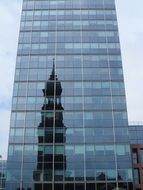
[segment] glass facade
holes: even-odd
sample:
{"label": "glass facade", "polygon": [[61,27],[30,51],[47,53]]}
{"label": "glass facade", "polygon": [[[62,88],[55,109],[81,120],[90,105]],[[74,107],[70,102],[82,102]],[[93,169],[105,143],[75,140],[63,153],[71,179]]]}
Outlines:
{"label": "glass facade", "polygon": [[0,160],[0,190],[5,190],[6,174],[6,165],[7,165],[5,160]]}
{"label": "glass facade", "polygon": [[120,47],[115,5],[114,0],[23,0],[23,4],[16,67],[15,76],[9,141],[8,160],[8,165],[6,190],[112,190],[119,187],[126,190],[132,190],[132,177],[127,113]]}

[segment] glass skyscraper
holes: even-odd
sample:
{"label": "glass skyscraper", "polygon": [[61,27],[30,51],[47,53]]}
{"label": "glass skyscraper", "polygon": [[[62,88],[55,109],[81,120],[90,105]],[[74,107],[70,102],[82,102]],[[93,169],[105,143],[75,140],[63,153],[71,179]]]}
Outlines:
{"label": "glass skyscraper", "polygon": [[117,20],[114,0],[23,0],[23,4],[19,40],[14,84],[13,97],[8,153],[6,190],[113,190],[117,189],[126,190],[132,190],[132,178],[129,135],[123,74]]}

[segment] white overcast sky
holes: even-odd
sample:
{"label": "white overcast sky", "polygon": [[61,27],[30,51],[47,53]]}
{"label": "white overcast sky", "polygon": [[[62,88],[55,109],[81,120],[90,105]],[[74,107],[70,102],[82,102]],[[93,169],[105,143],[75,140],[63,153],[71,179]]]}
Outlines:
{"label": "white overcast sky", "polygon": [[[116,0],[116,3],[118,19],[120,36],[121,46],[123,62],[124,74],[126,90],[127,100],[128,113],[129,121],[136,121],[143,122],[143,10],[143,0]],[[9,128],[11,102],[14,74],[17,45],[19,28],[21,7],[22,7],[22,0],[1,0],[0,3],[0,66],[0,155],[1,153],[6,160]]]}

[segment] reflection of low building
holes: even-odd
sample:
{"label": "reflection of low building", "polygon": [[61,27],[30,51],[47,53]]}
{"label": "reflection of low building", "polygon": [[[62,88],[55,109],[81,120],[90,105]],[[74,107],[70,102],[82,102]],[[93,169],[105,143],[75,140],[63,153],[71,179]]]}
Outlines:
{"label": "reflection of low building", "polygon": [[[109,177],[104,174],[106,173],[102,173],[96,177],[96,180],[99,181],[106,181],[107,178],[109,182],[110,181],[112,182],[108,183],[108,189],[111,190],[126,190],[127,188],[126,183],[122,182],[124,183],[121,183],[117,184],[121,187],[116,187],[115,189],[116,184],[115,183],[111,183],[117,179],[115,177],[109,178]],[[102,190],[103,188],[103,190],[106,189],[106,184],[98,184],[98,188]],[[118,179],[119,181],[123,181],[122,177],[119,175],[118,174]]]}
{"label": "reflection of low building", "polygon": [[37,164],[37,168],[35,172],[34,170],[33,176],[35,183],[35,190],[37,190],[42,189],[44,185],[45,186],[44,182],[48,182],[51,181],[54,185],[54,181],[58,181],[63,179],[64,175],[64,172],[66,168],[65,148],[65,144],[66,139],[65,135],[66,129],[63,122],[63,112],[64,108],[62,106],[61,101],[61,97],[62,89],[61,84],[58,80],[56,75],[55,74],[55,66],[53,63],[53,67],[52,72],[48,81],[46,82],[45,87],[43,90],[44,99],[44,103],[41,110],[41,122],[38,127],[37,129],[38,137],[38,149]]}
{"label": "reflection of low building", "polygon": [[4,190],[5,189],[6,175],[6,163],[8,163],[4,160],[0,160],[0,190]]}

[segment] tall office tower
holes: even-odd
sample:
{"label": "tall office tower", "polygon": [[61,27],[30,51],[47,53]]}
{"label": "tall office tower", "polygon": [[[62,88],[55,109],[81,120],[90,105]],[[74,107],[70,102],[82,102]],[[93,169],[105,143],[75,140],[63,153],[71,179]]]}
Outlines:
{"label": "tall office tower", "polygon": [[130,144],[128,134],[128,125],[124,85],[121,56],[120,49],[115,4],[114,0],[23,0],[23,5],[20,30],[14,86],[9,143],[8,160],[7,166],[8,170],[6,190],[113,190],[117,189],[132,190],[132,178],[130,152]]}

